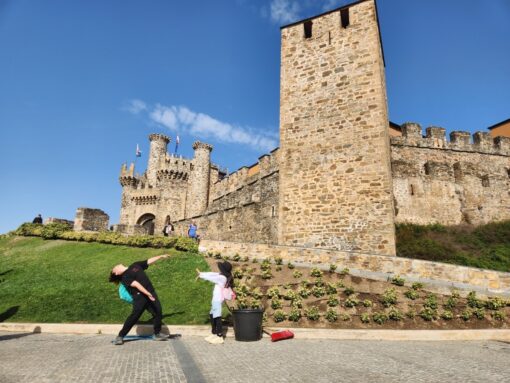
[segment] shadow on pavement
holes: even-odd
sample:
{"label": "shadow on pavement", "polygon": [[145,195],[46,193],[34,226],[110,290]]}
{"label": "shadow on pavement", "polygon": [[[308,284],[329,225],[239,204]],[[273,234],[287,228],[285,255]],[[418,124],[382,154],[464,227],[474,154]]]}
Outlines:
{"label": "shadow on pavement", "polygon": [[13,316],[18,312],[20,306],[13,306],[1,313],[0,314],[0,322],[3,322]]}
{"label": "shadow on pavement", "polygon": [[5,335],[0,335],[0,341],[4,341],[9,340],[16,339],[24,337],[35,334],[40,334],[41,332],[41,328],[38,326],[36,326],[33,331],[34,332],[26,333],[21,333]]}

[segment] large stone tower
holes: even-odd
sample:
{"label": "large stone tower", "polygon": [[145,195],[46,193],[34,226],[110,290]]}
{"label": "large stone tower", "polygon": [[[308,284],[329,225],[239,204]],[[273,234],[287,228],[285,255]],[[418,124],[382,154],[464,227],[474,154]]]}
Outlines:
{"label": "large stone tower", "polygon": [[280,146],[281,151],[279,201],[279,243],[286,245],[331,248],[389,255],[395,255],[392,186],[384,66],[375,1],[366,0],[281,28]]}
{"label": "large stone tower", "polygon": [[192,163],[192,167],[188,192],[188,196],[186,206],[186,217],[194,217],[203,214],[207,208],[209,192],[210,168],[210,154],[212,150],[212,146],[208,144],[197,141],[193,143],[194,157]]}
{"label": "large stone tower", "polygon": [[147,170],[147,180],[150,186],[155,187],[157,180],[157,172],[161,167],[162,161],[164,161],[166,156],[167,150],[167,146],[171,139],[167,136],[162,134],[152,134],[149,136],[150,144],[150,150],[148,163]]}

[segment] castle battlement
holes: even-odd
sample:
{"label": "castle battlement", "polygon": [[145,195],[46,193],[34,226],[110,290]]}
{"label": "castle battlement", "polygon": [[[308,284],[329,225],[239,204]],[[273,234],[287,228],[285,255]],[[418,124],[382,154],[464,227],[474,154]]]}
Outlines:
{"label": "castle battlement", "polygon": [[427,128],[424,136],[422,133],[422,127],[417,123],[409,122],[401,125],[402,133],[402,137],[391,137],[391,145],[399,145],[426,148],[442,149],[458,151],[510,156],[510,137],[492,137],[488,132],[477,132],[472,135],[468,132],[464,131],[454,131],[450,133],[450,140],[446,140],[446,130],[441,127],[432,126]]}

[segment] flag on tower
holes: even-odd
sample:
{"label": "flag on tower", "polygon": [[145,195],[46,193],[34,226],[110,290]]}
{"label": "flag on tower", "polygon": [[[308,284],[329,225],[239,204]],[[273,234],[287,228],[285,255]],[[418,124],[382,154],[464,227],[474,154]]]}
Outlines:
{"label": "flag on tower", "polygon": [[142,153],[140,149],[138,143],[136,146],[136,157],[141,157],[141,153]]}
{"label": "flag on tower", "polygon": [[175,150],[175,154],[177,153],[179,144],[180,142],[179,136],[177,134],[176,139]]}

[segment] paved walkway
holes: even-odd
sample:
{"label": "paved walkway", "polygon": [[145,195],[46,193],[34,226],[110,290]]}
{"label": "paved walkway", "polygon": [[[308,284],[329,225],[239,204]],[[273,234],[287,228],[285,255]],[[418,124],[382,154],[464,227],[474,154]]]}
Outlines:
{"label": "paved walkway", "polygon": [[189,337],[160,342],[143,339],[126,342],[123,346],[112,346],[112,336],[97,335],[17,334],[0,332],[0,383],[38,382],[64,383],[81,382],[87,383],[100,382],[219,382],[223,383],[242,382],[293,382],[481,382],[510,382],[510,344],[501,342],[412,342],[303,340],[295,339],[272,344],[267,338],[259,342],[243,343],[228,339],[224,345],[216,346],[207,344],[199,337]]}

